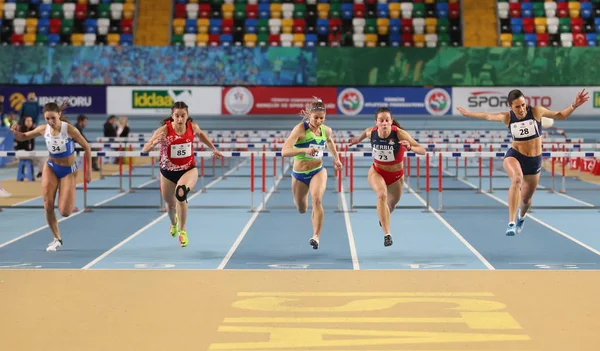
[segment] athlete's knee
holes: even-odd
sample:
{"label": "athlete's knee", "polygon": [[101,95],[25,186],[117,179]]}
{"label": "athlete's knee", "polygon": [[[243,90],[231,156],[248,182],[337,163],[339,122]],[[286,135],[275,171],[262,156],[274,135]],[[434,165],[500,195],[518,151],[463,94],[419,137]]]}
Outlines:
{"label": "athlete's knee", "polygon": [[297,209],[299,213],[303,214],[307,212],[307,210],[308,206],[306,204],[302,203],[303,204],[296,204]]}
{"label": "athlete's knee", "polygon": [[388,197],[387,190],[385,189],[381,189],[383,190],[378,190],[376,191],[377,197],[379,201],[385,201],[387,202]]}
{"label": "athlete's knee", "polygon": [[54,212],[54,201],[53,201],[49,199],[45,199],[44,202],[44,208],[46,212]]}
{"label": "athlete's knee", "polygon": [[176,199],[180,202],[187,202],[187,196],[191,189],[189,188],[185,185],[178,185],[176,189],[175,195]]}
{"label": "athlete's knee", "polygon": [[63,209],[59,209],[59,211],[62,217],[68,217],[72,214],[72,210]]}
{"label": "athlete's knee", "polygon": [[318,197],[313,197],[312,199],[312,203],[313,207],[321,207],[322,205],[322,199],[319,195]]}
{"label": "athlete's knee", "polygon": [[520,188],[522,186],[523,182],[523,176],[521,175],[515,175],[515,176],[511,178],[511,184]]}

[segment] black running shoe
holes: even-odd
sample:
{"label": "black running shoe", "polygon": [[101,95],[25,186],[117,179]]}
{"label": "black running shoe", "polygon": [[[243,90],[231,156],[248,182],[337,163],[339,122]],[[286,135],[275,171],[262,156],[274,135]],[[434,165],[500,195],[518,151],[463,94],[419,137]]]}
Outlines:
{"label": "black running shoe", "polygon": [[309,241],[309,243],[315,251],[316,250],[317,250],[319,246],[319,242],[313,238],[312,237]]}
{"label": "black running shoe", "polygon": [[392,245],[393,243],[391,234],[386,234],[388,235],[384,235],[384,246],[386,246],[387,247]]}

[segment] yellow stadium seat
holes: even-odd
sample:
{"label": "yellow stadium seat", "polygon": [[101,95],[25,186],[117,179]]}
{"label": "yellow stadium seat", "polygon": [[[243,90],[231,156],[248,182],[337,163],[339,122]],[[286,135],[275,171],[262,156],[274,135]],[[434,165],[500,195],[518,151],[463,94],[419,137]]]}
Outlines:
{"label": "yellow stadium seat", "polygon": [[389,30],[389,19],[387,18],[378,18],[376,24],[377,22],[377,31],[379,35],[384,35],[388,34]]}
{"label": "yellow stadium seat", "polygon": [[38,19],[34,18],[27,18],[26,21],[26,33],[37,33]]}
{"label": "yellow stadium seat", "polygon": [[415,45],[415,47],[424,47],[425,45],[425,35],[423,34],[414,34],[413,37],[413,41]]}
{"label": "yellow stadium seat", "polygon": [[321,19],[327,19],[329,18],[329,14],[330,6],[328,3],[319,3],[317,6],[318,17]]}
{"label": "yellow stadium seat", "polygon": [[209,29],[209,19],[207,18],[202,18],[197,20],[198,33],[208,33]]}
{"label": "yellow stadium seat", "polygon": [[425,18],[425,30],[427,34],[435,34],[437,31],[437,18]]}
{"label": "yellow stadium seat", "polygon": [[[0,2],[0,16],[3,16],[3,10],[4,4],[1,2]],[[1,0],[0,0],[1,1],[3,1]]]}
{"label": "yellow stadium seat", "polygon": [[303,47],[305,44],[305,34],[303,33],[295,33],[297,34],[293,34],[293,40],[292,38],[293,44],[293,46],[298,47]]}
{"label": "yellow stadium seat", "polygon": [[78,2],[77,0],[78,4],[87,4],[88,2],[88,0],[78,0]]}
{"label": "yellow stadium seat", "polygon": [[502,33],[500,36],[501,46],[506,47],[511,47],[512,45],[512,34],[510,33]]}
{"label": "yellow stadium seat", "polygon": [[72,45],[77,46],[81,46],[83,43],[83,38],[84,40],[83,34],[79,33],[73,33],[71,36],[71,41]]}
{"label": "yellow stadium seat", "polygon": [[[189,0],[188,3],[198,3],[198,0]],[[136,1],[134,0],[129,0],[132,1]]]}
{"label": "yellow stadium seat", "polygon": [[24,34],[24,45],[30,46],[35,44],[36,40],[36,34],[34,33],[26,33],[28,34]]}
{"label": "yellow stadium seat", "polygon": [[135,11],[135,4],[133,3],[127,3],[123,4],[123,17],[126,19],[133,19]]}
{"label": "yellow stadium seat", "polygon": [[293,19],[287,18],[285,18],[281,20],[281,33],[286,34],[292,33],[293,31]]}
{"label": "yellow stadium seat", "polygon": [[233,18],[234,4],[230,3],[224,3],[222,6],[222,18],[225,19],[231,19]]}
{"label": "yellow stadium seat", "polygon": [[184,33],[185,19],[181,18],[175,18],[177,19],[173,19],[173,26],[174,34],[181,35]]}
{"label": "yellow stadium seat", "polygon": [[426,0],[425,3],[430,4],[436,3],[435,2],[435,0]]}
{"label": "yellow stadium seat", "polygon": [[377,46],[378,36],[377,34],[365,34],[365,46],[370,47],[375,47]]}
{"label": "yellow stadium seat", "polygon": [[282,4],[278,3],[272,3],[270,6],[270,18],[281,18],[282,16]]}
{"label": "yellow stadium seat", "polygon": [[536,31],[536,33],[545,33],[546,31],[547,25],[547,21],[546,17],[536,17],[534,20]]}
{"label": "yellow stadium seat", "polygon": [[108,45],[113,46],[118,46],[120,42],[120,34],[116,33],[111,33],[107,35],[107,39]]}
{"label": "yellow stadium seat", "polygon": [[196,45],[199,46],[208,46],[209,36],[207,33],[200,33],[202,34],[197,34],[196,39]]}
{"label": "yellow stadium seat", "polygon": [[244,45],[247,47],[255,47],[257,42],[257,35],[253,33],[248,33],[244,34]]}
{"label": "yellow stadium seat", "polygon": [[397,19],[395,18],[400,18],[401,12],[401,4],[399,3],[389,3],[388,8],[389,10],[389,14],[390,18]]}

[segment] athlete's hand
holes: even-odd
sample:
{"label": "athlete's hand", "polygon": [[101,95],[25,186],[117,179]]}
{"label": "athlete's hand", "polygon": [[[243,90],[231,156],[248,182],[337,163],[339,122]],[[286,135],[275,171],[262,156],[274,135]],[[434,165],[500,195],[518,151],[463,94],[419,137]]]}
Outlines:
{"label": "athlete's hand", "polygon": [[582,90],[582,91],[578,93],[572,105],[575,109],[576,108],[580,106],[589,100],[589,92],[585,92],[585,89]]}
{"label": "athlete's hand", "polygon": [[224,158],[223,154],[217,149],[214,149],[213,152],[215,158]]}
{"label": "athlete's hand", "polygon": [[85,174],[85,181],[86,183],[90,183],[92,180],[92,173],[90,168],[88,168]]}
{"label": "athlete's hand", "polygon": [[351,137],[348,142],[349,144],[349,146],[355,145],[359,143],[360,141],[358,137]]}
{"label": "athlete's hand", "polygon": [[319,152],[319,150],[313,147],[308,147],[310,148],[305,148],[304,151],[306,155],[315,156],[317,156]]}
{"label": "athlete's hand", "polygon": [[15,134],[18,132],[19,132],[19,125],[17,124],[13,124],[10,129],[11,129],[12,133]]}
{"label": "athlete's hand", "polygon": [[407,151],[411,151],[412,147],[409,141],[407,140],[400,140],[400,145],[404,147]]}
{"label": "athlete's hand", "polygon": [[462,107],[457,107],[457,109],[463,116],[467,116],[468,118],[469,111]]}
{"label": "athlete's hand", "polygon": [[166,141],[166,136],[164,132],[160,132],[162,133],[157,134],[152,144],[153,147],[157,145]]}
{"label": "athlete's hand", "polygon": [[337,170],[341,170],[343,166],[341,161],[340,161],[338,157],[334,162],[334,168]]}

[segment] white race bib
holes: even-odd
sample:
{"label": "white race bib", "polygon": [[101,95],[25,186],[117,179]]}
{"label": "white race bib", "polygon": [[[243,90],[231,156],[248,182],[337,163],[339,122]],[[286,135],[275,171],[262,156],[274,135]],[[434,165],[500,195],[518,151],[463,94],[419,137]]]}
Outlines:
{"label": "white race bib", "polygon": [[528,120],[526,121],[522,121],[511,124],[511,133],[514,139],[521,139],[536,135],[537,130],[536,121],[534,120]]}
{"label": "white race bib", "polygon": [[318,151],[318,153],[313,155],[307,154],[306,155],[307,158],[319,159],[323,158],[323,154],[325,147],[325,145],[311,144],[307,147],[317,149]]}
{"label": "white race bib", "polygon": [[65,139],[59,138],[55,138],[51,137],[46,139],[46,142],[49,153],[54,154],[59,154],[67,151],[67,142]]}
{"label": "white race bib", "polygon": [[171,158],[173,159],[184,158],[192,156],[192,143],[187,143],[183,144],[177,144],[171,145],[170,159]]}
{"label": "white race bib", "polygon": [[386,150],[379,150],[374,148],[373,151],[373,155],[374,159],[383,162],[391,162],[395,161],[394,149]]}

